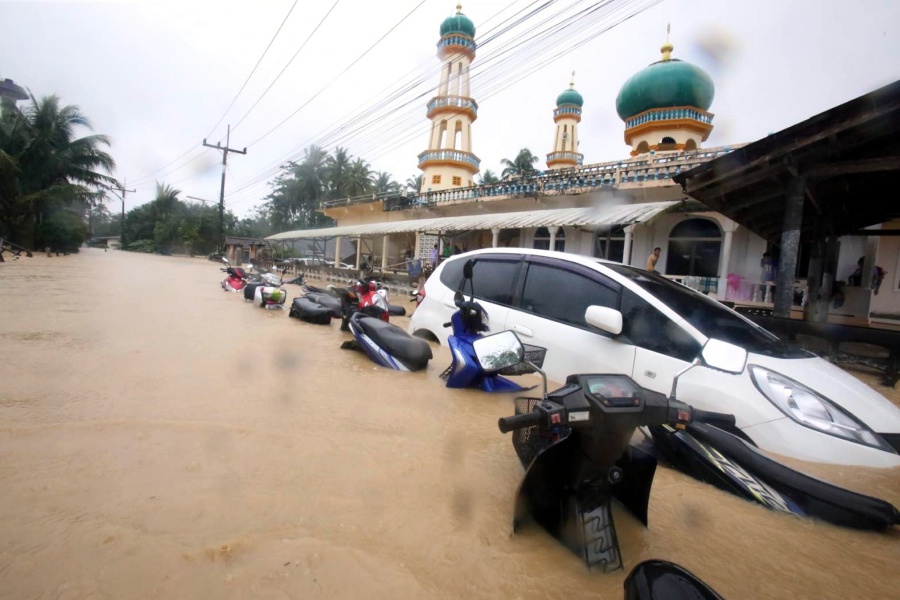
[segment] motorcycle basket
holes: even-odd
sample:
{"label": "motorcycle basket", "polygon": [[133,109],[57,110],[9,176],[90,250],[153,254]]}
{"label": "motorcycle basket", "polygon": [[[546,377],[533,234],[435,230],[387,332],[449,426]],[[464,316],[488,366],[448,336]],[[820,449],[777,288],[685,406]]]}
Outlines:
{"label": "motorcycle basket", "polygon": [[[571,431],[568,427],[556,426],[550,429],[543,429],[533,426],[512,431],[512,440],[515,452],[526,469],[540,452],[557,441],[568,436]],[[516,416],[531,411],[542,398],[524,397],[519,397],[514,400]]]}
{"label": "motorcycle basket", "polygon": [[523,344],[524,348],[524,361],[514,365],[501,369],[498,373],[505,376],[512,376],[528,374],[535,372],[533,368],[527,363],[529,362],[540,368],[542,367],[547,348],[527,344]]}

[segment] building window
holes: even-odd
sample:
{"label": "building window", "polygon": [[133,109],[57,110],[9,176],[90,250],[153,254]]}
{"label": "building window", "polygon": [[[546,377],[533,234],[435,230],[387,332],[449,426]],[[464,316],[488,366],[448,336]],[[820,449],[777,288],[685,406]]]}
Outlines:
{"label": "building window", "polygon": [[[542,227],[537,229],[534,236],[533,245],[534,249],[539,249],[550,250],[550,233],[547,227]],[[565,252],[565,234],[564,230],[561,226],[557,231],[554,242],[554,246],[553,250],[561,252]]]}
{"label": "building window", "polygon": [[433,175],[432,180],[432,184],[440,184],[441,182],[441,175]]}
{"label": "building window", "polygon": [[683,220],[671,230],[668,246],[666,269],[666,275],[681,275],[707,277],[717,277],[719,266],[722,238],[721,230],[716,222],[707,219],[697,218]]}
{"label": "building window", "polygon": [[461,177],[457,176],[453,176],[452,179],[452,185],[457,186],[461,186]]}

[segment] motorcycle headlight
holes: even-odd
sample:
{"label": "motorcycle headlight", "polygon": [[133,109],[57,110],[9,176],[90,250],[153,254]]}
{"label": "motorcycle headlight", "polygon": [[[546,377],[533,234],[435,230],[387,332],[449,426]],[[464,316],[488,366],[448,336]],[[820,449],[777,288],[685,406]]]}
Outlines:
{"label": "motorcycle headlight", "polygon": [[750,365],[749,370],[754,384],[764,396],[791,419],[807,427],[854,442],[893,452],[893,448],[861,422],[838,406],[807,387],[785,376],[758,365]]}

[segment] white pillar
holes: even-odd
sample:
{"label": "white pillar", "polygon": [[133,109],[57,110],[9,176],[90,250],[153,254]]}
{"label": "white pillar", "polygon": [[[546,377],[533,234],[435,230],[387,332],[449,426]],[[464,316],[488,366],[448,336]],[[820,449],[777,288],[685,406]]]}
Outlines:
{"label": "white pillar", "polygon": [[492,238],[492,247],[494,248],[498,247],[499,239],[500,228],[491,228]]}
{"label": "white pillar", "polygon": [[357,243],[355,267],[358,271],[361,263],[362,245],[362,238],[358,237],[356,241]]}
{"label": "white pillar", "polygon": [[547,228],[550,235],[549,250],[555,250],[556,235],[559,229],[559,226],[551,226]]}
{"label": "white pillar", "polygon": [[388,265],[389,235],[383,235],[383,243],[382,256],[381,267],[383,271],[387,269]]}
{"label": "white pillar", "polygon": [[725,300],[727,292],[727,278],[729,271],[731,249],[733,241],[733,233],[738,227],[737,223],[728,219],[727,223],[723,223],[724,238],[723,242],[722,255],[718,276],[717,293],[718,300]]}
{"label": "white pillar", "polygon": [[630,225],[624,228],[625,238],[624,243],[623,264],[627,265],[631,264],[631,260],[632,238],[634,226]]}
{"label": "white pillar", "polygon": [[342,238],[338,235],[335,239],[334,254],[334,261],[333,266],[338,269],[340,265],[341,256],[341,252],[340,251]]}

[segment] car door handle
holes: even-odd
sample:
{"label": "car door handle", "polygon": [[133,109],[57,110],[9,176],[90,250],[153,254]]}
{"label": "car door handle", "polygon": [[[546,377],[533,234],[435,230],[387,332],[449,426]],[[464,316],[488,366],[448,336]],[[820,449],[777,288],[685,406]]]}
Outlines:
{"label": "car door handle", "polygon": [[533,337],[533,331],[526,327],[517,324],[513,328],[514,331],[528,337]]}

